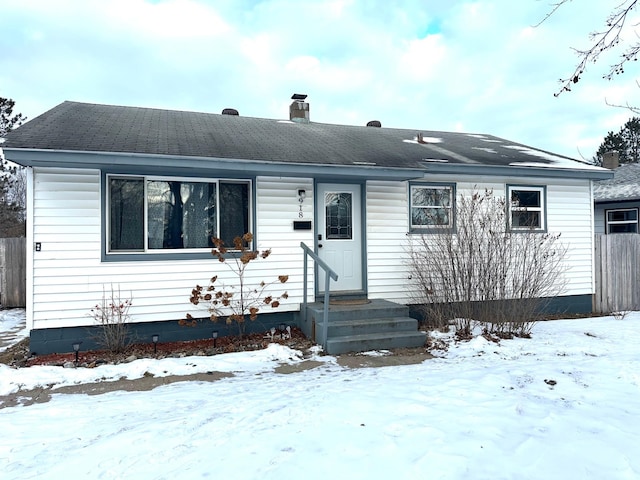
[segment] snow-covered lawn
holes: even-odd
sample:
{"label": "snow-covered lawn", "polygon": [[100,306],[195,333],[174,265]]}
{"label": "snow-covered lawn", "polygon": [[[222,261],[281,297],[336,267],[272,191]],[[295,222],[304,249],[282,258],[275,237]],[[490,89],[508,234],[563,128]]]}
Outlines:
{"label": "snow-covered lawn", "polygon": [[338,365],[334,357],[324,356],[319,367],[297,373],[279,374],[273,371],[279,362],[301,363],[298,353],[275,344],[265,351],[156,361],[139,360],[126,365],[81,369],[38,367],[16,370],[0,365],[0,395],[40,385],[59,385],[153,375],[215,371],[235,372],[233,377],[213,382],[180,382],[143,392],[114,392],[96,396],[55,394],[48,403],[0,409],[0,476],[4,479],[129,479],[351,479],[640,479],[640,313],[631,313],[621,320],[608,317],[540,323],[533,329],[533,338],[508,340],[496,344],[479,337],[469,342],[452,344],[443,356],[417,365],[349,370]]}

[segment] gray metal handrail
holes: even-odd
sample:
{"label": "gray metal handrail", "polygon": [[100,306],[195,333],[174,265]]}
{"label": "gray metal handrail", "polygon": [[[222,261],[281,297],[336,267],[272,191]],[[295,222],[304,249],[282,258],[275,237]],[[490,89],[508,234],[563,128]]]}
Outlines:
{"label": "gray metal handrail", "polygon": [[319,256],[302,241],[299,246],[303,249],[304,255],[303,280],[303,320],[306,324],[307,306],[307,256],[310,256],[325,272],[324,306],[323,315],[323,332],[324,344],[323,346],[326,351],[326,346],[328,330],[328,315],[329,303],[330,281],[332,279],[337,282],[338,276],[336,272],[331,269],[328,264],[318,257]]}

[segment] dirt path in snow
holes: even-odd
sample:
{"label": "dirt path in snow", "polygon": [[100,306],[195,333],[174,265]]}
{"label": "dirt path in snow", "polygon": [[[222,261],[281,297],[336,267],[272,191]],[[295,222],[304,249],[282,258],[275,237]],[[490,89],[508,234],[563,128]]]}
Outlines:
{"label": "dirt path in snow", "polygon": [[[48,386],[27,390],[21,390],[8,395],[0,396],[0,409],[20,405],[25,406],[48,402],[53,394],[74,394],[99,395],[116,391],[149,391],[161,386],[173,383],[197,381],[202,382],[213,382],[225,378],[233,377],[233,373],[211,372],[186,375],[173,375],[161,377],[149,376],[131,380],[124,379],[59,387]],[[354,354],[341,355],[337,357],[338,364],[346,368],[375,368],[387,366],[393,366],[417,364],[434,357],[420,349],[407,349],[407,352],[396,352],[392,355],[383,355],[377,356]],[[295,364],[281,364],[274,370],[275,374],[293,374],[321,366],[324,362],[312,360],[308,360]]]}

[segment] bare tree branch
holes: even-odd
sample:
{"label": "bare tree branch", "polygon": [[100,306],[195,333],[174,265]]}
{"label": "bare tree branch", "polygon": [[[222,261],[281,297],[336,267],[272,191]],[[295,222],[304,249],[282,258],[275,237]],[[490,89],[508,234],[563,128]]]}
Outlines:
{"label": "bare tree branch", "polygon": [[555,13],[562,5],[566,3],[571,0],[560,0],[559,2],[551,5],[551,10],[546,14],[542,20],[533,26],[535,28],[539,27],[542,24],[555,14]]}
{"label": "bare tree branch", "polygon": [[[590,32],[589,39],[592,43],[590,48],[585,50],[573,49],[579,57],[579,62],[570,76],[559,80],[562,85],[561,89],[553,95],[557,97],[564,92],[571,91],[572,85],[578,83],[590,63],[597,63],[602,53],[620,46],[624,41],[620,36],[627,22],[630,12],[637,6],[638,0],[623,0],[609,15],[605,22],[605,28],[600,31]],[[616,75],[624,73],[624,67],[628,61],[636,61],[640,50],[640,39],[629,45],[620,56],[620,61],[610,66],[609,72],[602,77],[610,80]],[[536,26],[541,25],[557,12],[564,5],[571,0],[559,0]],[[637,27],[637,24],[632,26]]]}
{"label": "bare tree branch", "polygon": [[605,97],[605,102],[607,106],[609,106],[619,108],[623,108],[629,110],[635,114],[640,114],[640,107],[635,107],[631,105],[627,102],[623,105],[612,103],[610,103]]}

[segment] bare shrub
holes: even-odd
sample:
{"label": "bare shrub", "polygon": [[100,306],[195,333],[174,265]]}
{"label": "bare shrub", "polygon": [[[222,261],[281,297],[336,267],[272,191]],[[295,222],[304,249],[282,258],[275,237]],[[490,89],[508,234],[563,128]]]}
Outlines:
{"label": "bare shrub", "polygon": [[[261,252],[252,250],[248,247],[253,240],[253,234],[246,233],[241,237],[235,237],[233,251],[228,250],[220,238],[212,238],[215,247],[212,251],[212,255],[221,263],[227,266],[236,277],[237,282],[230,285],[221,284],[217,275],[211,278],[207,287],[197,285],[192,291],[190,302],[194,305],[205,304],[210,315],[210,319],[215,322],[222,318],[229,324],[236,323],[241,337],[246,333],[245,318],[253,321],[257,319],[258,312],[264,307],[276,308],[280,306],[280,301],[289,297],[286,291],[277,296],[266,293],[269,288],[273,285],[286,283],[288,279],[288,275],[279,275],[276,280],[269,283],[262,281],[256,286],[247,284],[245,273],[250,263],[258,259],[266,259],[271,253],[270,248]],[[180,320],[180,325],[195,326],[196,321],[191,314],[187,313],[186,319]]]}
{"label": "bare shrub", "polygon": [[487,332],[500,336],[528,336],[535,321],[540,317],[547,298],[555,297],[564,290],[563,261],[567,249],[559,241],[560,235],[529,230],[515,232],[508,229],[507,204],[505,198],[495,197],[490,189],[483,192],[474,191],[468,196],[459,196],[456,207],[456,230],[440,230],[411,237],[409,247],[411,277],[415,285],[413,301],[431,326],[441,328],[454,320],[463,335],[470,335],[474,320],[479,321]]}
{"label": "bare shrub", "polygon": [[618,311],[613,311],[609,314],[612,316],[617,320],[622,320],[626,317],[629,312],[630,311],[624,310],[616,310]]}
{"label": "bare shrub", "polygon": [[94,335],[94,339],[98,345],[114,353],[120,353],[126,350],[132,341],[129,335],[129,323],[131,319],[129,312],[132,302],[131,298],[122,298],[119,286],[116,291],[112,284],[109,295],[103,288],[103,293],[101,301],[90,310],[90,315],[98,325],[98,333]]}

